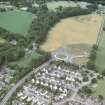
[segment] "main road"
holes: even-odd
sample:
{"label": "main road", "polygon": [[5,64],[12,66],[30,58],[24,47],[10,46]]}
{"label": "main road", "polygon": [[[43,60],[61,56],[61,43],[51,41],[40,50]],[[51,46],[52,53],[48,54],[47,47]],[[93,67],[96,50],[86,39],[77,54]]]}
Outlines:
{"label": "main road", "polygon": [[14,94],[17,89],[18,88],[29,78],[32,74],[37,72],[42,68],[49,64],[52,60],[51,58],[50,60],[46,62],[37,68],[33,69],[33,71],[32,71],[25,76],[14,85],[5,96],[0,103],[0,105],[5,105],[9,99],[13,94],[13,92]]}

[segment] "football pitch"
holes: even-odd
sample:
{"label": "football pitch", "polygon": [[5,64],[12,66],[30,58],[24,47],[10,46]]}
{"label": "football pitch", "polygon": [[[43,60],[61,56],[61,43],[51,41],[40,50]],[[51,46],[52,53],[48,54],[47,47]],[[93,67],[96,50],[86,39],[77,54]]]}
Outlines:
{"label": "football pitch", "polygon": [[14,11],[9,11],[0,13],[0,27],[1,27],[13,33],[18,33],[19,34],[26,35],[29,28],[31,24],[33,18],[33,14],[28,12],[16,10]]}

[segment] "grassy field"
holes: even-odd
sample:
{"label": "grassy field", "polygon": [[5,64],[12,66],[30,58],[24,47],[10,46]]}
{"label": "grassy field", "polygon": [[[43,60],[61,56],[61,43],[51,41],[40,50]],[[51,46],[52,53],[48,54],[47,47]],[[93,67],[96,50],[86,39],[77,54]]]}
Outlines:
{"label": "grassy field", "polygon": [[18,62],[17,61],[18,67],[19,67],[22,68],[20,67],[25,68],[30,65],[30,64],[33,60],[34,59],[38,59],[41,55],[35,52],[34,51],[31,55],[29,54],[30,55],[25,55],[25,57]]}
{"label": "grassy field", "polygon": [[99,80],[98,82],[98,86],[94,88],[93,89],[94,93],[92,94],[97,97],[98,95],[102,95],[104,98],[105,101],[105,80]]}
{"label": "grassy field", "polygon": [[96,67],[99,72],[103,72],[101,71],[105,70],[105,31],[102,32],[102,37],[100,42],[99,45],[99,49],[97,54],[96,63]]}
{"label": "grassy field", "polygon": [[92,46],[88,44],[74,44],[72,45],[68,45],[67,48],[68,52],[70,52],[70,54],[77,55],[82,55],[87,52],[88,54],[91,50]]}
{"label": "grassy field", "polygon": [[[92,46],[87,44],[72,44],[74,45],[69,45],[67,46],[67,50],[71,55],[76,56],[87,54],[89,54],[91,50]],[[73,62],[80,65],[86,64],[89,59],[88,57],[79,57],[81,58],[78,57],[76,58],[75,59],[74,57]]]}
{"label": "grassy field", "polygon": [[0,13],[0,27],[4,28],[5,29],[6,29],[11,32],[20,34],[25,35],[26,35],[29,28],[31,24],[33,16],[33,14],[27,12],[21,11],[6,11],[8,12],[4,12]]}
{"label": "grassy field", "polygon": [[6,41],[5,39],[0,38],[0,44],[3,43],[7,42]]}
{"label": "grassy field", "polygon": [[49,2],[48,1],[47,6],[49,10],[54,10],[55,12],[56,8],[58,8],[59,6],[66,7],[76,7],[77,5],[77,4],[73,2],[61,1],[51,1],[53,2]]}
{"label": "grassy field", "polygon": [[102,19],[102,17],[98,15],[94,14],[90,14],[90,15],[81,16],[70,18],[64,19],[60,22],[53,28],[51,30],[49,33],[48,39],[47,40],[41,47],[43,50],[52,52],[53,51],[54,51],[63,46],[71,44],[87,44],[92,45],[96,43],[97,36],[99,27],[100,27]]}

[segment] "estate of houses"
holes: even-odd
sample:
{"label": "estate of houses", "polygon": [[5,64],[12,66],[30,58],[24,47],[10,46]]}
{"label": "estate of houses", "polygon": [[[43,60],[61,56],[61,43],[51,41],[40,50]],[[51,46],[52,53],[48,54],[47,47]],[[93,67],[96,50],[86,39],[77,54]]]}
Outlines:
{"label": "estate of houses", "polygon": [[[12,86],[14,84],[11,84],[11,79],[12,81],[13,77],[15,71],[13,70],[11,70],[8,68],[3,67],[0,71],[0,98],[1,100],[3,96],[5,93],[5,88],[9,86]],[[3,92],[4,94],[2,94]]]}
{"label": "estate of houses", "polygon": [[[51,61],[51,64],[49,64],[36,73],[33,74],[30,79],[29,79],[23,84],[22,88],[18,90],[15,97],[12,102],[12,105],[26,105],[27,102],[30,105],[48,105],[51,103],[54,105],[59,105],[57,104],[64,105],[65,105],[66,101],[67,103],[68,101],[69,105],[104,105],[103,103],[92,97],[85,97],[81,99],[83,100],[77,101],[77,96],[80,97],[78,94],[79,89],[80,89],[84,86],[90,85],[93,78],[97,78],[98,74],[90,71],[87,72],[88,78],[90,78],[89,80],[85,81],[84,80],[85,76],[84,74],[86,73],[87,69],[83,68],[79,68],[78,66],[74,65],[64,64],[64,62],[56,65],[56,63],[52,63]],[[90,74],[94,74],[93,75],[91,78]]]}

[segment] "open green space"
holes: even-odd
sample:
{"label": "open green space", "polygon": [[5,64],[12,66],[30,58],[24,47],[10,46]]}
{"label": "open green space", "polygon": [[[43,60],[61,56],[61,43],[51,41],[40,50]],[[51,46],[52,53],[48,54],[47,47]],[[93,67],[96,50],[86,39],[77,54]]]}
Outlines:
{"label": "open green space", "polygon": [[[97,54],[96,63],[96,67],[99,72],[103,72],[101,71],[105,70],[105,30],[104,32],[103,30],[102,35],[99,45],[99,48]],[[104,25],[105,27],[105,24]]]}
{"label": "open green space", "polygon": [[59,6],[66,7],[76,7],[77,5],[77,4],[73,2],[63,1],[51,1],[53,2],[49,2],[48,1],[47,6],[49,10],[54,10],[55,12],[56,8],[58,8]]}
{"label": "open green space", "polygon": [[6,39],[0,38],[0,44],[3,43],[5,43],[7,41],[5,40]]}
{"label": "open green space", "polygon": [[97,95],[102,95],[104,98],[105,101],[105,80],[99,80],[98,82],[98,86],[93,88],[93,95],[97,97],[99,96]]}
{"label": "open green space", "polygon": [[26,68],[30,65],[32,65],[30,64],[34,61],[32,60],[38,59],[41,55],[35,52],[30,53],[32,54],[26,54],[25,57],[24,57],[19,61],[17,62],[17,66],[20,68]]}
{"label": "open green space", "polygon": [[27,30],[28,31],[33,19],[33,14],[28,12],[16,10],[14,11],[9,11],[0,13],[0,27],[1,27],[13,33],[18,33],[19,34],[26,35],[27,34]]}

